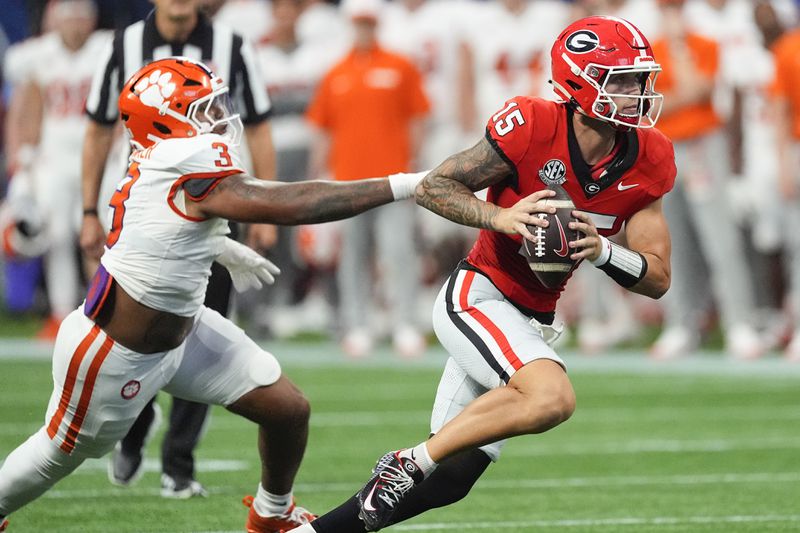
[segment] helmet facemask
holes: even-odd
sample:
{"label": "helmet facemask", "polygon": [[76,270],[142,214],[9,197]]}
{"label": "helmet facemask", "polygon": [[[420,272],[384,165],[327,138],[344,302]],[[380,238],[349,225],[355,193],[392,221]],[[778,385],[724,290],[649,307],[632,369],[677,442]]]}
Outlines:
{"label": "helmet facemask", "polygon": [[[654,127],[662,109],[663,95],[655,91],[655,82],[661,67],[650,58],[631,66],[609,66],[589,63],[583,71],[565,54],[561,57],[571,68],[573,73],[587,83],[595,90],[597,95],[589,110],[578,107],[580,111],[588,116],[607,122],[619,127],[648,129]],[[619,77],[636,74],[638,90],[634,92],[618,92],[614,88]],[[636,100],[636,113],[626,113],[619,109],[615,99]]]}
{"label": "helmet facemask", "polygon": [[226,137],[232,146],[238,145],[242,139],[243,127],[239,114],[235,113],[230,99],[228,87],[223,85],[220,79],[215,77],[214,81],[219,80],[220,86],[211,93],[191,103],[187,112],[187,117],[190,124],[197,130],[198,134],[213,133]]}

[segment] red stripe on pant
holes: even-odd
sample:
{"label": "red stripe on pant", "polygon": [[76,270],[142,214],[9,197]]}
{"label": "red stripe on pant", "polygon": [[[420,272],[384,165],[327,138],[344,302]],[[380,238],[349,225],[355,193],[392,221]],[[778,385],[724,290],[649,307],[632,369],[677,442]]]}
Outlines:
{"label": "red stripe on pant", "polygon": [[91,363],[86,377],[76,412],[73,418],[61,447],[64,452],[68,454],[73,451],[79,433],[89,407],[94,387],[100,368],[115,342],[107,336]]}
{"label": "red stripe on pant", "polygon": [[80,366],[89,348],[99,334],[100,330],[99,326],[94,325],[90,331],[81,342],[76,349],[70,361],[58,407],[48,426],[47,432],[51,439],[55,438],[58,429],[69,406]]}
{"label": "red stripe on pant", "polygon": [[504,356],[515,370],[519,370],[523,365],[511,347],[506,337],[500,329],[485,315],[477,309],[468,305],[468,293],[475,276],[475,271],[466,271],[459,298],[460,307],[465,311],[487,330],[500,348]]}

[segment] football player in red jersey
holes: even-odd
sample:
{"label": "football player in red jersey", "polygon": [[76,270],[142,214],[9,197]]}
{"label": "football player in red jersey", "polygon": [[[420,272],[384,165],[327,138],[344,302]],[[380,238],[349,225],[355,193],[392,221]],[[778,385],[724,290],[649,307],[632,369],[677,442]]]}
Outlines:
{"label": "football player in red jersey", "polygon": [[[590,261],[627,289],[656,299],[665,294],[670,282],[670,239],[660,199],[672,186],[676,173],[672,143],[654,128],[662,98],[653,88],[659,69],[647,40],[629,21],[610,17],[589,17],[573,23],[560,34],[551,51],[553,87],[563,101],[553,102],[531,97],[513,97],[488,121],[485,138],[470,149],[450,157],[427,176],[417,188],[417,203],[451,220],[482,229],[475,245],[443,287],[433,309],[433,323],[438,338],[450,354],[437,393],[431,420],[431,437],[417,446],[387,453],[378,462],[368,483],[341,507],[293,531],[331,533],[373,531],[463,498],[488,465],[499,457],[504,438],[547,431],[568,419],[575,409],[575,395],[563,362],[550,346],[559,331],[552,325],[556,303],[563,286],[548,290],[538,282],[520,251],[522,238],[533,239],[525,225],[533,223],[536,212],[547,212],[542,201],[553,194],[546,186],[558,183],[568,192],[577,208],[571,226],[585,235],[569,244],[573,259]],[[606,239],[624,229],[628,249]],[[474,192],[488,187],[487,201],[476,198]]]}

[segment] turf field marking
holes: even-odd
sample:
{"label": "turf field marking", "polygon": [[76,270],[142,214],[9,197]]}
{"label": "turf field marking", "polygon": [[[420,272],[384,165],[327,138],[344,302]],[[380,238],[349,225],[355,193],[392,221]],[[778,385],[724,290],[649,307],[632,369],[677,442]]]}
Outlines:
{"label": "turf field marking", "polygon": [[523,448],[512,448],[503,452],[503,456],[522,457],[577,455],[585,456],[596,455],[618,455],[652,453],[684,453],[688,452],[707,453],[724,453],[741,450],[800,449],[800,441],[794,438],[766,438],[758,437],[750,439],[700,439],[696,440],[676,439],[655,439],[602,442],[595,442],[583,444],[559,443],[544,445],[527,446]]}
{"label": "turf field marking", "polygon": [[[497,531],[507,528],[531,528],[535,527],[564,528],[576,528],[614,526],[670,526],[690,524],[751,523],[796,523],[800,522],[800,515],[724,515],[718,516],[660,517],[647,518],[625,517],[598,519],[531,520],[523,521],[464,522],[401,524],[393,527],[393,530],[402,531],[461,530],[475,530],[488,529]],[[240,529],[233,531],[208,531],[199,533],[239,533]]]}
{"label": "turf field marking", "polygon": [[[599,357],[585,357],[573,350],[560,351],[571,370],[608,374],[621,372],[644,375],[689,375],[695,378],[699,376],[773,376],[777,378],[795,378],[800,375],[800,366],[773,355],[754,361],[737,361],[730,358],[723,352],[713,351],[703,351],[693,356],[672,361],[652,361],[645,352],[625,351],[610,352]],[[263,344],[264,348],[274,353],[290,372],[292,367],[341,367],[409,369],[432,368],[442,369],[447,356],[443,348],[436,346],[429,348],[425,357],[413,361],[401,360],[393,356],[391,350],[385,346],[380,346],[374,357],[363,360],[353,361],[345,357],[337,343],[304,343],[288,341],[284,342],[271,342]],[[52,344],[28,339],[6,338],[0,345],[0,360],[23,361],[46,361],[52,358]]]}
{"label": "turf field marking", "polygon": [[[723,407],[687,405],[666,408],[645,406],[638,408],[601,408],[585,407],[580,409],[573,418],[572,425],[578,422],[582,424],[598,423],[602,424],[627,422],[636,423],[680,420],[685,422],[712,418],[717,422],[729,421],[734,422],[795,421],[800,419],[800,410],[795,406],[727,406]],[[387,420],[391,420],[393,425],[415,426],[428,424],[431,411],[427,410],[345,411],[312,413],[311,425],[315,427],[384,427]],[[41,426],[41,422],[0,422],[0,436],[25,436],[34,432]],[[238,417],[221,417],[212,419],[210,430],[241,430],[252,431],[253,425]]]}
{"label": "turf field marking", "polygon": [[[202,459],[197,461],[195,468],[199,471],[204,472],[234,472],[252,470],[257,466],[246,461],[236,460],[210,459]],[[83,474],[95,474],[100,471],[106,472],[108,467],[108,458],[102,458],[98,459],[91,459],[84,462],[76,472]],[[143,466],[144,472],[161,472],[161,460],[145,458]]]}
{"label": "turf field marking", "polygon": [[661,517],[646,518],[626,517],[599,519],[534,520],[529,521],[437,523],[430,523],[399,525],[394,528],[399,531],[461,530],[488,529],[497,530],[505,528],[551,527],[570,528],[600,526],[669,526],[689,524],[748,523],[783,522],[794,523],[800,522],[800,515],[725,515],[719,516]]}
{"label": "turf field marking", "polygon": [[[768,483],[800,483],[800,472],[785,472],[779,473],[759,472],[757,473],[730,473],[699,475],[637,476],[589,477],[536,479],[504,480],[483,479],[476,484],[472,491],[491,490],[509,490],[546,488],[551,489],[583,487],[636,486],[683,486],[717,484]],[[116,490],[132,496],[158,496],[160,492],[158,488],[133,487],[129,488],[108,487],[101,489],[58,489],[47,492],[42,498],[69,499],[89,499],[113,495]],[[299,493],[334,493],[355,491],[365,480],[355,480],[349,483],[297,483],[294,490]],[[211,494],[239,494],[240,490],[237,486],[222,487],[206,486]]]}

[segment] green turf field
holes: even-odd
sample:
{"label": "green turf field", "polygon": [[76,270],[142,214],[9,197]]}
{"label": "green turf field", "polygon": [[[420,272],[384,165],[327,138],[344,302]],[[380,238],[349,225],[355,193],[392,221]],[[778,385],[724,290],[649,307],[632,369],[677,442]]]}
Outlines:
{"label": "green turf field", "polygon": [[[430,513],[385,531],[432,531],[705,532],[749,532],[800,531],[800,368],[771,360],[748,364],[734,363],[710,355],[679,363],[655,365],[634,354],[589,358],[566,355],[578,396],[578,411],[569,422],[544,435],[518,438],[508,443],[501,461],[492,466],[467,499],[454,506]],[[367,479],[372,462],[387,450],[417,443],[428,431],[428,414],[444,355],[437,350],[423,362],[401,365],[385,354],[363,364],[342,363],[338,354],[316,356],[334,350],[327,344],[312,349],[277,347],[287,374],[303,388],[313,404],[311,439],[295,492],[301,504],[316,512],[325,511],[352,494]],[[258,472],[255,427],[217,408],[198,454],[200,479],[212,493],[208,499],[174,502],[158,497],[157,441],[148,447],[148,471],[135,487],[121,490],[107,483],[104,461],[90,462],[35,503],[12,516],[9,532],[241,532],[246,512],[239,499],[256,487]],[[0,459],[40,424],[50,389],[50,365],[45,359],[23,360],[5,355],[0,364]]]}

